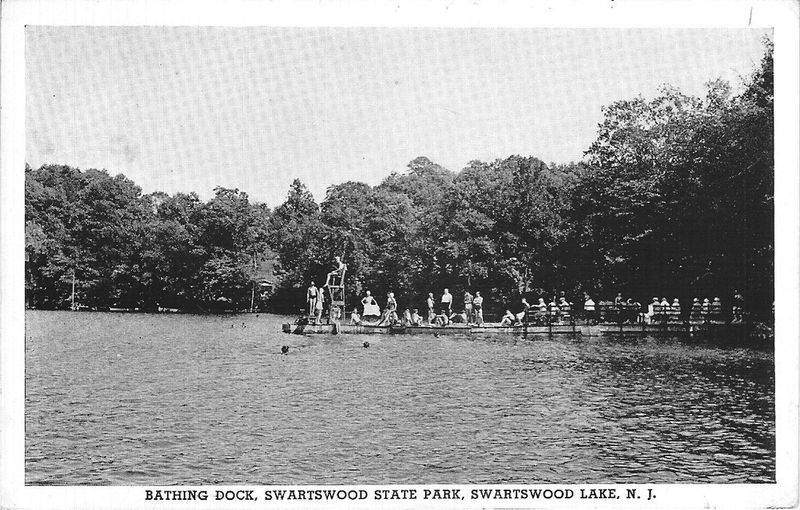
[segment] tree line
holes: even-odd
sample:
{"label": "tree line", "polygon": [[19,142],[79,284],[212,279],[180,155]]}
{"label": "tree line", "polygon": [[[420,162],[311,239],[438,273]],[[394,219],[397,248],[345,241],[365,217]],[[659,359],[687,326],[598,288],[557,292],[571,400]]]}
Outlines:
{"label": "tree line", "polygon": [[377,186],[352,181],[330,186],[319,204],[301,181],[292,182],[286,200],[272,211],[236,189],[216,188],[214,197],[203,203],[196,194],[146,194],[125,176],[55,165],[26,170],[26,252],[27,300],[32,307],[64,308],[75,274],[82,303],[94,306],[174,307],[188,309],[247,308],[253,295],[254,266],[275,257],[278,282],[268,301],[257,304],[277,311],[296,312],[303,304],[309,282],[322,283],[337,254],[348,264],[348,301],[353,304],[367,289],[380,299],[392,290],[401,305],[421,308],[429,291],[438,297],[445,286],[457,297],[464,289],[481,290],[489,310],[503,309],[522,298],[563,292],[578,301],[586,291],[597,299],[622,293],[646,302],[654,295],[686,299],[719,296],[725,301],[740,289],[752,311],[771,309],[774,279],[773,124],[772,44],[767,40],[761,64],[736,91],[721,79],[707,84],[705,97],[693,97],[666,85],[654,99],[632,98],[606,105],[596,138],[579,163],[548,164],[533,156],[515,155],[489,162],[473,161],[455,173],[422,156],[412,160],[404,171],[393,173]]}

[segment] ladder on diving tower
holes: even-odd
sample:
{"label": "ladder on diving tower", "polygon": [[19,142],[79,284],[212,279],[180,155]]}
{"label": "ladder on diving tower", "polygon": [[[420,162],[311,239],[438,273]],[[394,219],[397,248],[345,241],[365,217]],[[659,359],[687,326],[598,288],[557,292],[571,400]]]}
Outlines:
{"label": "ladder on diving tower", "polygon": [[331,304],[329,319],[333,322],[338,322],[344,319],[345,315],[345,288],[344,284],[346,271],[346,265],[342,270],[335,274],[329,274],[325,284],[329,289]]}

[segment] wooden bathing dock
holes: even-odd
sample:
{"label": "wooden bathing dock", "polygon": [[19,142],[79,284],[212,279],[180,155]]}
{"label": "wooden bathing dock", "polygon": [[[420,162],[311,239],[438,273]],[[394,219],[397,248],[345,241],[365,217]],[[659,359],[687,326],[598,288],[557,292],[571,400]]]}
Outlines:
{"label": "wooden bathing dock", "polygon": [[622,335],[626,336],[659,335],[680,336],[742,334],[747,330],[747,323],[690,323],[646,324],[642,323],[630,324],[604,323],[592,325],[571,324],[527,325],[502,326],[491,324],[482,325],[420,326],[382,326],[363,324],[356,325],[335,323],[325,324],[299,324],[283,323],[282,328],[284,333],[295,334],[319,334],[326,335],[349,334],[400,334],[441,336],[488,335],[532,335],[555,336],[584,336],[589,337]]}

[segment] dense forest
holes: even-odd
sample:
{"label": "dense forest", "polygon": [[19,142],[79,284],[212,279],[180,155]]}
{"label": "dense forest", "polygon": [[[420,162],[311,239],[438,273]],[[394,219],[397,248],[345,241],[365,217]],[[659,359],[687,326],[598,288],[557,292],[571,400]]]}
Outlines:
{"label": "dense forest", "polygon": [[[351,303],[367,289],[380,298],[393,290],[401,306],[422,307],[428,292],[482,290],[489,312],[517,304],[521,298],[564,292],[578,302],[586,291],[597,299],[611,299],[619,292],[646,303],[654,295],[686,299],[719,296],[727,303],[736,288],[744,293],[750,311],[767,312],[772,305],[774,277],[773,102],[772,44],[767,41],[761,65],[736,90],[721,79],[708,83],[705,97],[692,97],[665,85],[651,101],[641,97],[617,101],[605,107],[596,138],[579,163],[548,164],[532,156],[515,155],[490,162],[473,161],[456,173],[420,156],[374,187],[357,181],[332,185],[319,204],[299,179],[292,182],[286,201],[273,210],[236,189],[216,188],[214,197],[204,202],[195,194],[145,193],[125,176],[53,164],[26,170],[26,301],[33,308],[69,308],[73,278],[76,282],[76,301],[91,307],[179,308],[191,311],[258,308],[295,313],[303,304],[309,281],[322,282],[338,254],[348,265],[348,298]],[[259,266],[275,258],[275,289],[267,294],[253,292]]]}

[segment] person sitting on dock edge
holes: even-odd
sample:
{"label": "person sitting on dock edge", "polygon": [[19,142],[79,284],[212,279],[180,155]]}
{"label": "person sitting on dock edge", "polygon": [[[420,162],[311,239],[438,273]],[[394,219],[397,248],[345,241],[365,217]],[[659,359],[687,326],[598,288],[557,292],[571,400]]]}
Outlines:
{"label": "person sitting on dock edge", "polygon": [[703,318],[704,321],[707,321],[709,316],[711,307],[711,303],[709,299],[705,297],[702,303],[701,314]]}
{"label": "person sitting on dock edge", "polygon": [[540,297],[537,305],[539,313],[544,314],[546,314],[548,309],[547,305],[545,302],[544,298]]}
{"label": "person sitting on dock edge", "polygon": [[585,292],[584,297],[584,312],[587,323],[591,322],[595,320],[595,303],[589,294]]}
{"label": "person sitting on dock edge", "polygon": [[681,307],[679,299],[676,296],[670,306],[669,311],[669,320],[672,322],[680,322],[681,318]]}
{"label": "person sitting on dock edge", "polygon": [[722,312],[723,314],[722,304],[719,297],[714,297],[713,301],[710,305],[710,319],[714,321],[722,321]]}
{"label": "person sitting on dock edge", "polygon": [[504,315],[500,323],[500,326],[513,326],[516,320],[516,318],[513,313],[509,310],[506,310]]}
{"label": "person sitting on dock edge", "polygon": [[554,295],[548,306],[549,310],[550,320],[553,323],[559,322],[560,318],[560,310],[557,303],[555,296]]}
{"label": "person sitting on dock edge", "polygon": [[422,322],[423,322],[422,318],[418,313],[418,309],[414,307],[411,317],[411,321],[413,326],[422,326]]}
{"label": "person sitting on dock edge", "polygon": [[463,312],[454,312],[449,318],[451,323],[458,324],[467,324],[467,316],[465,311],[461,311]]}
{"label": "person sitting on dock edge", "polygon": [[694,297],[690,311],[690,321],[700,321],[702,318],[702,305],[698,297]]}
{"label": "person sitting on dock edge", "polygon": [[660,306],[660,303],[657,297],[653,297],[652,302],[648,306],[648,310],[645,314],[645,323],[649,324],[653,323],[655,315]]}
{"label": "person sitting on dock edge", "polygon": [[441,327],[448,326],[450,323],[449,315],[446,309],[442,307],[441,313],[436,315],[434,320],[434,324]]}
{"label": "person sitting on dock edge", "polygon": [[568,302],[564,296],[562,296],[559,303],[559,307],[561,314],[561,320],[571,321],[572,318],[571,309],[572,308],[571,303]]}

